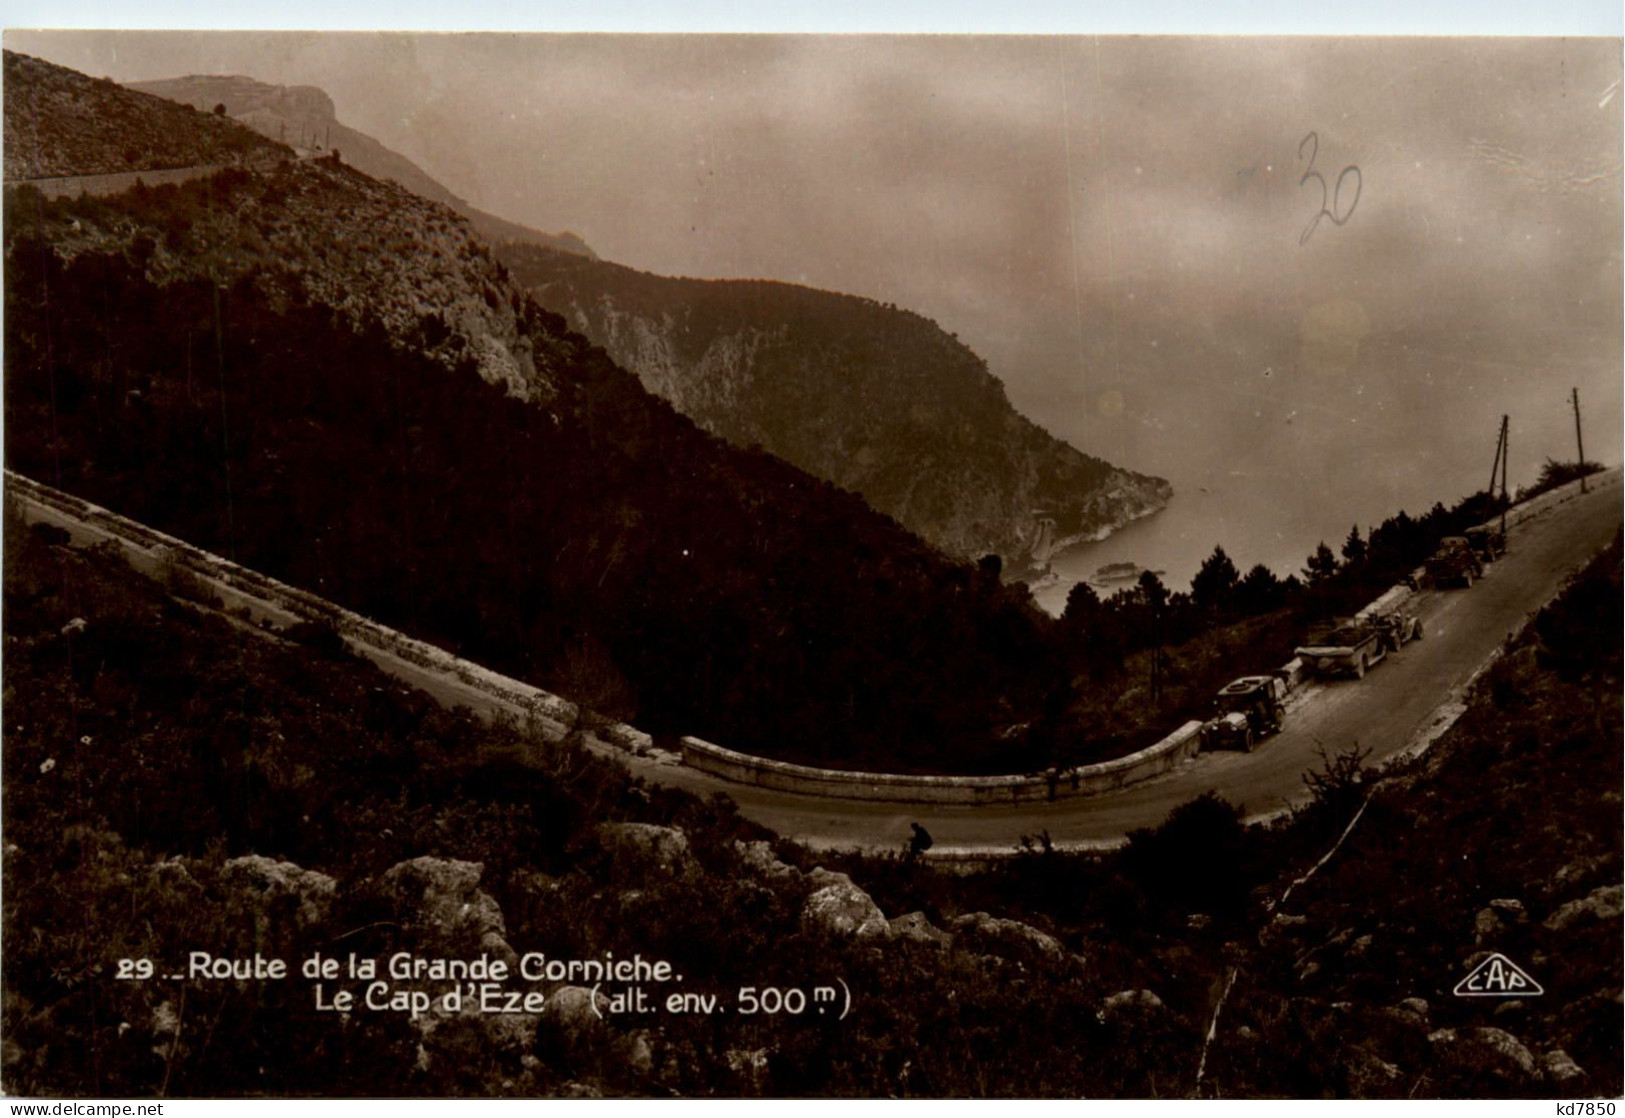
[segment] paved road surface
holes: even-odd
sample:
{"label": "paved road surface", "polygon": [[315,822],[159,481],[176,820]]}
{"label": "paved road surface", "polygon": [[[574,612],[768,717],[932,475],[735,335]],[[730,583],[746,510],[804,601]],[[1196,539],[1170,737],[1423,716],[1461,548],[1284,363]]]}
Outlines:
{"label": "paved road surface", "polygon": [[[1173,807],[1213,789],[1254,815],[1269,814],[1303,798],[1302,774],[1319,767],[1318,746],[1332,753],[1358,744],[1377,763],[1411,747],[1446,718],[1468,682],[1510,634],[1557,592],[1566,576],[1611,540],[1622,521],[1620,473],[1616,470],[1593,480],[1591,492],[1551,508],[1509,530],[1509,550],[1472,589],[1439,590],[1422,596],[1419,612],[1427,635],[1389,657],[1362,681],[1338,681],[1306,687],[1290,704],[1285,730],[1250,753],[1201,754],[1168,774],[1110,793],[1050,803],[992,806],[911,805],[814,797],[731,783],[681,766],[614,754],[640,775],[703,795],[719,791],[732,795],[746,816],[814,846],[900,849],[908,842],[911,822],[919,821],[932,832],[939,852],[1009,852],[1023,836],[1047,830],[1054,841],[1067,846],[1113,845],[1132,829],[1159,824]],[[489,717],[501,702],[457,680],[372,648],[361,648],[381,668],[449,704],[464,704]],[[218,589],[228,608],[245,605],[285,626],[297,618],[221,585]],[[30,506],[30,517],[50,520],[93,542],[104,534],[45,506]],[[134,565],[151,568],[149,557],[135,552]]]}
{"label": "paved road surface", "polygon": [[1363,680],[1311,685],[1290,708],[1283,733],[1260,744],[1254,753],[1203,753],[1169,774],[1110,793],[1049,804],[964,807],[825,801],[751,788],[734,792],[744,813],[784,833],[798,835],[817,845],[878,845],[899,849],[907,842],[911,820],[927,826],[940,848],[1013,850],[1021,836],[1047,829],[1053,841],[1068,845],[1112,845],[1129,830],[1160,823],[1173,807],[1212,789],[1256,815],[1271,813],[1304,798],[1303,773],[1319,767],[1318,745],[1332,752],[1355,745],[1372,751],[1373,764],[1402,751],[1430,726],[1510,633],[1556,593],[1566,575],[1610,541],[1621,524],[1621,493],[1617,471],[1585,496],[1562,504],[1509,531],[1509,553],[1469,590],[1441,590],[1423,596],[1420,611],[1426,635],[1389,658]]}

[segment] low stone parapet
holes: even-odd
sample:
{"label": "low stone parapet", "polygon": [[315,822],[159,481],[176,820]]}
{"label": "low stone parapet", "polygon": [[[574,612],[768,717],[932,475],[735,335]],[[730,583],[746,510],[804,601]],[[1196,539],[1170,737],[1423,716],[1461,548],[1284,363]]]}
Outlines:
{"label": "low stone parapet", "polygon": [[1039,773],[986,776],[936,776],[879,773],[816,768],[744,754],[692,737],[681,738],[683,764],[734,782],[808,795],[915,803],[972,804],[1017,803],[1069,798],[1107,791],[1168,771],[1198,751],[1200,722],[1191,721],[1153,745],[1132,754],[1101,763]]}

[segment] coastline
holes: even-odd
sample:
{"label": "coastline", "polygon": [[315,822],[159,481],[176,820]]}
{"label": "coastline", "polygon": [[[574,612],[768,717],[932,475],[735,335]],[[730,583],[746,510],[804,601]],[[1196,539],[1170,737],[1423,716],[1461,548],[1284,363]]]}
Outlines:
{"label": "coastline", "polygon": [[[1041,562],[1028,559],[1022,568],[1012,573],[1012,581],[1025,581],[1040,608],[1057,617],[1064,611],[1065,597],[1061,596],[1058,608],[1051,609],[1039,595],[1047,595],[1069,579],[1056,568],[1056,562],[1082,546],[1101,542],[1132,525],[1149,519],[1168,508],[1166,501],[1157,507],[1141,510],[1111,526],[1092,533],[1079,533],[1061,537],[1053,543],[1046,558]],[[1079,581],[1091,581],[1073,579],[1066,585],[1067,592]],[[1132,580],[1123,584],[1132,586]]]}

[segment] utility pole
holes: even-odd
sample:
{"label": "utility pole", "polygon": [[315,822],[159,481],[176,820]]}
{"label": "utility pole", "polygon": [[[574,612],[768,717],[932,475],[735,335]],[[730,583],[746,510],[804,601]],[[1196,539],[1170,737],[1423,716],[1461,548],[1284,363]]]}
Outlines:
{"label": "utility pole", "polygon": [[1161,680],[1161,663],[1162,657],[1160,631],[1160,621],[1154,620],[1154,641],[1150,669],[1150,686],[1151,698],[1154,703],[1160,701],[1162,685]]}
{"label": "utility pole", "polygon": [[1503,415],[1501,434],[1501,506],[1500,532],[1503,542],[1506,537],[1507,481],[1507,465],[1509,457],[1509,438],[1508,415]]}
{"label": "utility pole", "polygon": [[1497,472],[1501,467],[1506,436],[1506,417],[1503,415],[1503,422],[1499,432],[1495,458],[1493,462],[1490,480],[1486,492],[1493,497],[1495,489]]}
{"label": "utility pole", "polygon": [[1575,418],[1577,443],[1579,458],[1579,467],[1581,472],[1582,494],[1588,491],[1584,472],[1585,466],[1585,461],[1583,449],[1583,440],[1581,432],[1581,423],[1577,387],[1572,389],[1572,401]]}

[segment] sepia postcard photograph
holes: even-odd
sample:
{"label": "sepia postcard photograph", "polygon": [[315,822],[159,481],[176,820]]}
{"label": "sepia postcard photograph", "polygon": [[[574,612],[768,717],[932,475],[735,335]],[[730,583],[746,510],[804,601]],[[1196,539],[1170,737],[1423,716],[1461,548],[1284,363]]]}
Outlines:
{"label": "sepia postcard photograph", "polygon": [[1622,1083],[1622,41],[1617,37],[124,31],[7,29],[4,35],[4,553],[0,815],[0,1092],[13,1099],[1256,1099],[1618,1099]]}

